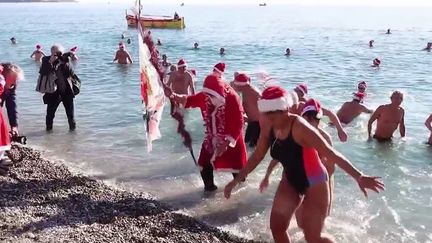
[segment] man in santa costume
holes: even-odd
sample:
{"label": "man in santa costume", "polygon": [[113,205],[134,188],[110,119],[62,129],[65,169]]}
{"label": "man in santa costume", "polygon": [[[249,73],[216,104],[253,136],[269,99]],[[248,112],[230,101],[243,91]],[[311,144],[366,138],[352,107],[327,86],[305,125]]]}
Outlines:
{"label": "man in santa costume", "polygon": [[219,78],[223,78],[224,72],[225,72],[226,64],[222,62],[215,64],[213,71],[213,74],[219,77]]}
{"label": "man in santa costume", "polygon": [[214,183],[213,170],[233,173],[234,178],[247,162],[247,154],[245,144],[242,133],[244,121],[243,118],[243,108],[239,96],[231,89],[227,89],[225,84],[219,76],[212,74],[204,79],[203,90],[197,94],[188,96],[175,94],[171,94],[177,102],[184,105],[187,108],[200,108],[205,125],[205,137],[203,141],[198,163],[206,191],[214,191],[218,189]]}

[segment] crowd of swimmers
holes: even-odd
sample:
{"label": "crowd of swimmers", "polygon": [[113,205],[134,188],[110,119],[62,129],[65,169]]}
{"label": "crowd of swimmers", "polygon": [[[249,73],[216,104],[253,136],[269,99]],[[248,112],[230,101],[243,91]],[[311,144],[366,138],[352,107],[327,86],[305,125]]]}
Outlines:
{"label": "crowd of swimmers", "polygon": [[[198,163],[200,167],[205,191],[211,192],[217,190],[213,177],[213,170],[221,169],[233,173],[233,180],[224,187],[225,198],[230,198],[232,190],[240,183],[244,182],[247,177],[263,160],[269,150],[272,159],[258,189],[263,192],[268,186],[272,172],[279,163],[283,166],[283,173],[273,203],[270,219],[270,228],[275,242],[291,242],[287,230],[292,218],[296,217],[298,226],[302,229],[307,242],[334,242],[331,238],[322,234],[326,218],[331,212],[331,205],[334,198],[334,171],[337,166],[355,180],[366,197],[369,190],[379,192],[385,188],[379,177],[365,175],[332,146],[332,138],[320,125],[322,118],[326,115],[337,131],[340,140],[346,143],[348,136],[341,124],[349,124],[362,113],[371,114],[367,127],[368,138],[380,141],[390,141],[398,128],[401,137],[405,137],[405,111],[401,105],[404,97],[402,92],[394,91],[390,97],[390,102],[373,110],[364,105],[367,94],[368,83],[364,81],[359,82],[351,100],[344,103],[336,113],[327,108],[315,98],[309,96],[310,91],[307,83],[300,83],[288,90],[278,86],[268,85],[262,91],[255,86],[250,75],[244,72],[235,72],[231,81],[225,74],[226,64],[222,62],[215,64],[210,74],[204,80],[202,90],[197,90],[195,84],[197,77],[196,71],[188,67],[186,60],[182,58],[175,65],[169,62],[168,57],[164,54],[160,63],[165,72],[163,82],[166,86],[165,95],[180,108],[200,108],[206,127],[206,131]],[[61,102],[65,107],[70,130],[75,130],[76,126],[73,114],[75,91],[66,81],[77,76],[68,62],[78,60],[77,47],[72,48],[65,54],[60,45],[54,45],[48,57],[43,51],[39,43],[30,57],[42,63],[38,83],[47,83],[54,77],[59,88],[51,93],[39,88],[38,92],[45,93],[44,102],[47,106],[46,122],[48,131],[53,130],[53,121],[56,110]],[[16,83],[22,73],[20,67],[1,64],[0,74],[7,84],[3,95],[11,92],[7,89],[16,89]],[[120,42],[113,62],[124,64],[133,63],[124,43]],[[432,113],[424,123],[430,132],[429,143],[432,144]],[[378,68],[381,63],[381,59],[375,58],[372,66]],[[246,152],[246,144],[254,150],[248,158]],[[219,53],[224,56],[226,49],[220,48]],[[291,55],[291,49],[287,47],[285,55]],[[428,43],[426,50],[431,50],[432,43]],[[376,122],[376,130],[372,132],[372,125]],[[371,40],[368,46],[373,47],[375,41]],[[195,43],[193,49],[199,49],[199,44]],[[247,124],[243,138],[243,124]],[[157,45],[163,45],[158,38]],[[19,133],[14,123],[15,132]],[[386,34],[392,34],[389,29]],[[17,43],[14,37],[12,42]]]}

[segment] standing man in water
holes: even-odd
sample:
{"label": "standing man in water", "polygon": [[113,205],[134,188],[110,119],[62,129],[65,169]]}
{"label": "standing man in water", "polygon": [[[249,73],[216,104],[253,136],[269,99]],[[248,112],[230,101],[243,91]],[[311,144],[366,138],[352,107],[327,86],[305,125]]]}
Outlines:
{"label": "standing man in water", "polygon": [[368,136],[370,140],[372,138],[371,132],[372,128],[372,124],[377,120],[377,127],[375,133],[373,137],[379,141],[387,141],[391,140],[396,129],[399,127],[401,137],[405,137],[405,125],[404,120],[405,112],[401,105],[403,101],[403,94],[399,91],[394,91],[390,98],[392,103],[385,105],[380,105],[377,109],[372,115],[368,123]]}
{"label": "standing man in water", "polygon": [[31,58],[35,58],[33,59],[37,62],[41,62],[43,57],[46,56],[45,54],[42,50],[42,46],[39,44],[36,45],[36,50],[34,51],[30,57]]}
{"label": "standing man in water", "polygon": [[428,144],[431,145],[432,145],[432,114],[430,114],[430,115],[426,121],[425,124],[428,129],[430,132],[430,136],[428,140]]}
{"label": "standing man in water", "polygon": [[258,101],[261,97],[261,92],[255,87],[251,83],[250,77],[244,73],[239,73],[235,78],[235,79],[232,83],[236,91],[242,94],[242,102],[247,119],[247,127],[245,135],[245,142],[251,147],[255,147],[257,143],[260,133],[260,122],[259,124],[260,117],[260,113],[258,107]]}
{"label": "standing man in water", "polygon": [[365,96],[365,95],[366,94],[358,92],[360,93],[355,93],[352,101],[346,102],[344,103],[337,113],[337,117],[338,117],[341,123],[348,124],[362,113],[369,113],[369,114],[373,112],[374,111],[367,108],[367,107],[362,104]]}
{"label": "standing man in water", "polygon": [[177,66],[177,70],[172,72],[167,83],[167,87],[168,86],[171,88],[174,93],[182,95],[186,95],[195,94],[195,89],[193,80],[193,76],[187,70],[187,64],[185,60],[184,59],[180,59]]}
{"label": "standing man in water", "polygon": [[116,53],[116,55],[113,61],[113,62],[117,62],[116,61],[120,64],[131,64],[133,63],[132,59],[130,55],[126,49],[124,43],[120,42],[119,45],[119,49]]}

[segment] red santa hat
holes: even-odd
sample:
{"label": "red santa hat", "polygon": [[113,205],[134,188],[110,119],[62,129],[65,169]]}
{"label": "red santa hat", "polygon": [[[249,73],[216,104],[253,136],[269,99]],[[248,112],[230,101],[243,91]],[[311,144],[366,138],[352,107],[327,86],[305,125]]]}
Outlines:
{"label": "red santa hat", "polygon": [[76,46],[75,46],[69,50],[72,52],[76,52],[78,47]]}
{"label": "red santa hat", "polygon": [[194,69],[190,69],[190,71],[193,75],[194,76],[196,77],[196,70]]}
{"label": "red santa hat", "polygon": [[309,99],[305,104],[301,114],[302,116],[307,112],[311,111],[315,111],[317,112],[316,119],[321,119],[323,115],[323,113],[320,102],[317,100],[313,99]]}
{"label": "red santa hat", "polygon": [[223,103],[225,103],[224,91],[225,89],[224,83],[222,81],[218,76],[214,75],[209,75],[204,80],[202,92],[206,93],[211,95],[222,102]]}
{"label": "red santa hat", "polygon": [[355,93],[353,95],[353,99],[359,101],[359,102],[363,102],[364,98],[365,98],[365,94],[360,92]]}
{"label": "red santa hat", "polygon": [[221,62],[219,63],[217,63],[214,67],[214,71],[219,72],[217,73],[223,74],[225,71],[225,67],[226,67],[225,63]]}
{"label": "red santa hat", "polygon": [[37,43],[36,48],[38,50],[42,49],[42,47],[39,43],[38,45]]}
{"label": "red santa hat", "polygon": [[308,89],[306,84],[304,83],[302,83],[298,85],[297,84],[296,89],[297,89],[303,93],[304,95],[308,94]]}
{"label": "red santa hat", "polygon": [[380,65],[381,64],[381,60],[377,58],[376,57],[373,61],[373,64],[376,65]]}
{"label": "red santa hat", "polygon": [[187,67],[187,64],[185,60],[184,59],[180,59],[177,64],[177,66],[178,68]]}
{"label": "red santa hat", "polygon": [[236,75],[233,83],[236,85],[241,86],[245,86],[249,84],[250,84],[250,78],[247,74],[243,73],[238,73],[240,74]]}
{"label": "red santa hat", "polygon": [[294,103],[293,99],[292,94],[286,92],[283,88],[276,86],[270,86],[264,90],[261,97],[258,101],[258,108],[260,112],[283,111],[288,110]]}

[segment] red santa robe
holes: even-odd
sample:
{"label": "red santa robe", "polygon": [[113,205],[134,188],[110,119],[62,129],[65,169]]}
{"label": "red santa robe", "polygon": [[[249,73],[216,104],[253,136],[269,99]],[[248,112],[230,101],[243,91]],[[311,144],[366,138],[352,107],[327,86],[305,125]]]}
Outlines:
{"label": "red santa robe", "polygon": [[[7,123],[3,115],[3,111],[4,110],[0,109],[0,153],[10,149],[10,143],[9,128]],[[5,80],[2,74],[1,75],[2,68],[0,65],[0,96],[4,93]]]}
{"label": "red santa robe", "polygon": [[[243,116],[243,108],[239,96],[232,90],[226,88],[225,95],[225,103],[217,107],[212,102],[208,95],[202,92],[187,97],[185,108],[200,108],[205,125],[205,136],[199,157],[198,164],[201,170],[207,163],[212,163],[214,170],[219,171],[237,173],[245,166],[247,159],[247,155],[246,148],[243,136],[243,127],[244,123]],[[230,141],[227,151],[220,156],[216,157],[214,152],[218,144],[226,140]]]}

